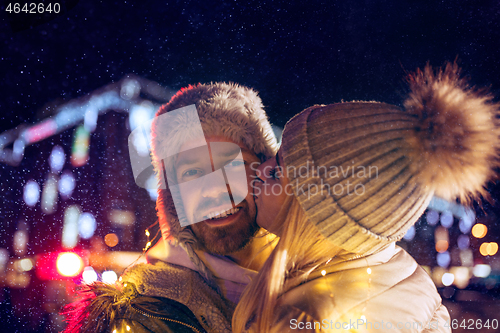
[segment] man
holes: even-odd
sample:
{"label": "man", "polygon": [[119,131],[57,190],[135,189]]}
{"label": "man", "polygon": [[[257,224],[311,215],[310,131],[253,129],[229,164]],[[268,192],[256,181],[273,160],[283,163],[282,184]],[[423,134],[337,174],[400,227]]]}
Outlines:
{"label": "man", "polygon": [[277,148],[276,140],[257,93],[250,89],[235,84],[215,83],[192,86],[182,89],[165,105],[160,108],[151,127],[153,165],[159,180],[157,210],[163,240],[148,252],[148,264],[134,266],[121,277],[121,283],[117,288],[101,284],[94,284],[84,291],[82,300],[69,306],[67,332],[91,331],[96,332],[106,331],[119,332],[135,331],[198,332],[229,332],[232,312],[245,286],[263,263],[271,250],[270,239],[255,223],[256,209],[252,193],[251,182],[255,177],[256,164],[273,155]]}

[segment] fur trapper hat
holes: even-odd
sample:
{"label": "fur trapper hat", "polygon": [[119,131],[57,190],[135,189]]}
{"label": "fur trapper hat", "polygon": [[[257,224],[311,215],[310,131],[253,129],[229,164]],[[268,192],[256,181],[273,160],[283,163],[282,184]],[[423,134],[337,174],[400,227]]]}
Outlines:
{"label": "fur trapper hat", "polygon": [[492,102],[492,96],[469,87],[464,79],[459,78],[459,67],[455,64],[448,64],[444,70],[434,71],[430,66],[409,76],[411,92],[404,103],[404,111],[397,106],[375,102],[354,102],[313,106],[303,111],[288,122],[284,129],[281,150],[287,174],[296,196],[308,218],[326,238],[346,251],[363,254],[372,253],[392,242],[400,240],[426,209],[433,195],[449,200],[459,198],[463,201],[487,194],[484,185],[495,176],[494,168],[499,166],[498,154],[500,147],[499,104]]}
{"label": "fur trapper hat", "polygon": [[[171,156],[180,150],[184,143],[201,135],[207,136],[222,136],[254,152],[262,160],[275,155],[277,148],[277,141],[257,92],[249,88],[233,83],[212,83],[206,84],[191,85],[182,89],[166,104],[159,109],[153,122],[151,130],[152,140],[152,162],[160,182],[157,203],[157,209],[161,231],[164,239],[177,236],[181,229],[178,214],[175,207],[182,207],[182,203],[178,202],[174,203],[172,194],[166,181],[162,180],[163,164],[167,170],[172,169],[172,165],[165,162],[162,157]],[[195,104],[197,113],[181,112],[163,122],[160,115]],[[199,129],[200,122],[203,134]]]}

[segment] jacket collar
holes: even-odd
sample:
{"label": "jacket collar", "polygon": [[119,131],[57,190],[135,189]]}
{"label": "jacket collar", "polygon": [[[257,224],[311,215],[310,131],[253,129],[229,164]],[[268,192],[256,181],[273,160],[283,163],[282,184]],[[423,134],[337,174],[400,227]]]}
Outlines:
{"label": "jacket collar", "polygon": [[[211,271],[217,279],[216,281],[221,288],[226,298],[235,303],[237,303],[245,287],[257,274],[257,272],[240,266],[226,257],[222,256],[214,255],[204,252],[197,252],[200,258]],[[164,240],[159,242],[147,252],[146,256],[149,263],[160,261],[185,267],[198,272],[197,267],[193,264],[185,250],[179,246],[175,246]]]}

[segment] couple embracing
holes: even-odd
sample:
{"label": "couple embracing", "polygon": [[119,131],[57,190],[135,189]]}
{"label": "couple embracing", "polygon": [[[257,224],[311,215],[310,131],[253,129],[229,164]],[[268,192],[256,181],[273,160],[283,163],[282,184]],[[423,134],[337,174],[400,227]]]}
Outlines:
{"label": "couple embracing", "polygon": [[[448,64],[444,70],[434,71],[428,67],[409,76],[410,91],[403,108],[376,102],[354,102],[312,106],[292,118],[285,127],[279,149],[260,99],[253,90],[234,84],[201,84],[180,90],[169,103],[160,108],[152,126],[152,156],[159,183],[157,210],[163,239],[147,253],[148,263],[131,267],[114,286],[98,283],[82,288],[80,300],[67,306],[68,332],[443,332],[449,332],[450,317],[431,279],[409,254],[395,244],[420,217],[434,195],[450,200],[471,198],[485,194],[484,186],[494,175],[499,145],[498,106],[492,102],[492,97],[468,87],[456,65]],[[336,169],[357,171],[332,175],[329,170]]]}

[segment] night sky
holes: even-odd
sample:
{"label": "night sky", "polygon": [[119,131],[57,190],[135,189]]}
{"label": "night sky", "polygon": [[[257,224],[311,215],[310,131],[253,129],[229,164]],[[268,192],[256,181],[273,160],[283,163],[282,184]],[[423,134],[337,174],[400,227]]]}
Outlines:
{"label": "night sky", "polygon": [[[2,7],[0,66],[3,79],[0,85],[1,130],[9,129],[26,122],[31,123],[50,113],[51,107],[87,94],[130,73],[135,73],[175,90],[192,83],[216,81],[233,81],[253,87],[259,91],[272,122],[281,126],[293,115],[313,104],[338,102],[342,100],[377,100],[401,105],[406,89],[403,78],[407,72],[430,63],[437,66],[457,58],[472,83],[490,88],[498,97],[500,93],[499,41],[500,37],[500,2],[494,1],[305,1],[295,4],[277,1],[246,3],[239,1],[214,2],[210,1],[97,1],[62,1],[63,8],[72,8],[45,24],[31,14],[6,14],[6,2]],[[42,23],[30,28],[29,23]]]}

